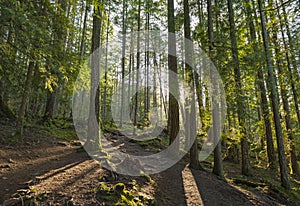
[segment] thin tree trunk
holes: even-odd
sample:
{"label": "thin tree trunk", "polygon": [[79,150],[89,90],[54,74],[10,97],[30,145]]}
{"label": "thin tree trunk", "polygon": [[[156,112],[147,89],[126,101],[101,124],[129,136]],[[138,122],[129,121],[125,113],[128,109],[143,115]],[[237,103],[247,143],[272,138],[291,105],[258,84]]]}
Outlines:
{"label": "thin tree trunk", "polygon": [[[297,73],[297,66],[295,58],[294,49],[291,35],[288,23],[287,16],[285,9],[285,8],[284,4],[282,7],[285,24],[282,20],[281,16],[278,8],[277,11],[278,18],[280,22],[280,27],[283,41],[285,50],[286,59],[288,66],[287,64],[288,69],[289,79],[291,86],[294,102],[296,112],[298,121],[298,125],[300,128],[300,113],[298,97],[295,81],[299,81],[298,74],[295,75],[295,70]],[[288,38],[289,48],[287,45],[284,35],[283,25],[285,25],[287,36],[288,34]],[[276,0],[276,7],[278,7],[278,4]],[[280,1],[282,5],[282,0],[280,0]],[[291,64],[292,61],[292,66]]]}
{"label": "thin tree trunk", "polygon": [[[298,163],[297,162],[296,152],[294,142],[294,136],[293,131],[290,114],[290,108],[288,100],[288,95],[287,90],[284,79],[283,63],[281,57],[280,58],[281,53],[280,48],[278,42],[276,27],[273,23],[272,27],[273,39],[276,57],[276,63],[278,70],[278,74],[280,85],[280,90],[285,116],[286,129],[287,131],[288,137],[290,141],[290,146],[291,162],[292,170],[293,174],[294,174],[299,177],[300,176]],[[272,19],[276,17],[272,16],[271,16]]]}
{"label": "thin tree trunk", "polygon": [[121,99],[121,103],[120,108],[121,108],[120,115],[120,120],[119,127],[122,128],[123,116],[123,112],[124,106],[123,108],[125,97],[125,90],[124,86],[125,82],[125,55],[126,47],[125,49],[126,43],[126,23],[127,7],[126,0],[123,0],[123,7],[122,24],[122,81],[121,79],[122,83]]}
{"label": "thin tree trunk", "polygon": [[[267,147],[267,151],[269,167],[273,171],[276,167],[275,162],[276,160],[274,146],[272,131],[271,124],[269,117],[270,117],[269,106],[267,98],[267,94],[264,82],[265,82],[265,80],[261,66],[262,65],[258,65],[257,68],[257,83],[259,87],[261,100],[260,103],[261,105],[262,115],[265,127],[265,131]],[[252,14],[252,9],[249,0],[246,0],[246,7],[248,19],[248,22],[250,30],[250,40],[253,46],[253,50],[254,54],[255,55],[259,53],[259,49],[258,47],[256,34],[253,17]]]}
{"label": "thin tree trunk", "polygon": [[243,89],[241,79],[241,75],[239,61],[238,49],[236,37],[235,21],[234,18],[233,4],[232,0],[228,0],[229,21],[230,23],[230,34],[232,50],[232,55],[234,63],[234,77],[235,79],[237,100],[236,100],[239,125],[239,126],[241,130],[241,141],[242,163],[242,174],[245,175],[250,175],[249,151],[249,144],[246,130],[245,117],[245,110],[243,98]]}
{"label": "thin tree trunk", "polygon": [[[214,162],[213,173],[222,178],[224,178],[223,169],[222,159],[221,142],[221,132],[219,128],[220,124],[220,106],[217,97],[219,96],[217,93],[219,85],[215,82],[214,78],[215,78],[213,74],[211,74],[211,80],[213,84],[213,89],[212,102],[213,106],[212,110],[213,134],[214,139],[216,146],[214,150]],[[207,0],[208,21],[208,28],[209,50],[209,56],[212,57],[213,36],[213,31],[212,10],[212,4],[211,0]],[[210,62],[210,67],[209,69],[211,70],[212,66]]]}
{"label": "thin tree trunk", "polygon": [[34,61],[32,60],[30,60],[28,66],[28,67],[25,84],[24,83],[24,88],[23,92],[22,99],[18,114],[16,129],[16,138],[23,138],[23,131],[25,112],[29,96],[29,93],[33,77],[34,65]]}
{"label": "thin tree trunk", "polygon": [[[284,24],[286,28],[286,32],[288,37],[289,49],[292,63],[293,67],[293,73],[294,77],[297,82],[300,82],[300,77],[297,69],[299,68],[297,63],[297,59],[295,53],[297,50],[293,41],[292,35],[289,26],[289,21],[285,6],[283,0],[280,0],[281,7],[283,12]],[[299,113],[299,108],[297,112]],[[299,50],[298,51],[299,53]]]}
{"label": "thin tree trunk", "polygon": [[84,17],[83,25],[82,34],[80,46],[80,62],[82,62],[84,57],[85,51],[85,43],[86,37],[87,21],[88,14],[90,7],[90,6],[87,1],[86,3]]}
{"label": "thin tree trunk", "polygon": [[[282,65],[278,65],[278,74],[280,81],[280,88],[284,111],[285,111],[285,116],[286,128],[290,142],[290,146],[291,162],[292,170],[293,174],[294,174],[299,177],[300,175],[299,170],[299,166],[297,162],[297,158],[295,144],[294,136],[293,131],[290,114],[290,108],[288,100],[287,90],[285,86],[284,78],[283,77],[284,73],[283,70]],[[282,63],[283,62],[279,60],[277,64],[280,64],[280,62]],[[276,53],[277,53],[278,56],[278,50]]]}
{"label": "thin tree trunk", "polygon": [[190,20],[190,16],[189,2],[188,0],[184,0],[184,38],[189,41],[185,41],[185,63],[186,77],[188,82],[192,89],[191,97],[187,97],[190,98],[191,108],[187,113],[186,119],[190,119],[189,124],[188,126],[187,124],[187,129],[189,130],[188,134],[188,138],[195,138],[195,142],[191,142],[192,146],[190,150],[190,167],[196,169],[200,169],[201,167],[199,161],[198,149],[197,132],[197,124],[196,126],[197,121],[196,114],[195,102],[195,98],[194,73],[190,65],[193,61],[193,56],[192,58],[193,50],[192,45],[188,43],[191,41]]}
{"label": "thin tree trunk", "polygon": [[137,45],[137,66],[136,73],[137,71],[136,78],[136,89],[135,100],[134,123],[133,135],[137,134],[136,133],[137,120],[138,110],[138,97],[139,83],[139,79],[140,61],[140,37],[141,19],[141,0],[139,0],[138,9],[138,28]]}
{"label": "thin tree trunk", "polygon": [[107,83],[108,62],[108,45],[109,37],[110,19],[110,2],[109,4],[107,22],[106,32],[106,36],[105,57],[105,63],[104,80],[104,92],[103,96],[102,111],[102,120],[104,124],[106,123],[107,119],[107,85],[108,81]]}
{"label": "thin tree trunk", "polygon": [[279,163],[280,167],[281,181],[282,186],[286,188],[290,188],[290,184],[289,180],[285,154],[284,144],[281,125],[280,122],[280,117],[278,104],[278,100],[275,82],[275,78],[272,64],[270,48],[269,47],[269,40],[268,35],[266,29],[266,23],[263,5],[261,0],[258,0],[259,8],[261,23],[262,33],[263,39],[266,58],[268,74],[268,79],[267,79],[269,86],[271,94],[272,105],[274,122],[275,124],[276,137],[277,141],[278,153]]}

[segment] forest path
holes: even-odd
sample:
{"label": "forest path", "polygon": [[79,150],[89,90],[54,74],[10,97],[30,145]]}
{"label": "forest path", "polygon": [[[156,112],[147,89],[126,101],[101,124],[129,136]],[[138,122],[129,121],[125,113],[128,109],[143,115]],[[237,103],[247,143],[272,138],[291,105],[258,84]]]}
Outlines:
{"label": "forest path", "polygon": [[[80,151],[80,147],[68,142],[56,142],[48,143],[37,142],[34,144],[26,144],[22,145],[8,146],[1,148],[0,171],[0,203],[7,199],[19,189],[18,195],[28,188],[33,186],[38,194],[47,194],[49,201],[61,206],[63,202],[70,202],[74,205],[101,205],[92,191],[98,186],[100,176],[104,174],[105,172],[96,161],[90,159],[88,155],[84,152]],[[266,197],[245,191],[236,186],[227,183],[219,179],[214,175],[208,172],[191,170],[182,160],[172,167],[158,174],[150,176],[156,182],[157,186],[152,185],[147,187],[146,192],[156,198],[158,205],[165,206],[182,206],[186,205],[190,206],[239,205],[280,205],[279,203]],[[142,154],[152,152],[148,150],[122,136],[114,136],[113,140],[116,145],[120,145],[122,149],[131,153],[137,153]],[[139,181],[145,177],[123,177],[121,174],[118,181],[121,182],[125,179],[135,179]]]}
{"label": "forest path", "polygon": [[[260,206],[281,205],[277,200],[267,196],[265,196],[258,192],[254,191],[250,192],[233,184],[225,182],[210,172],[190,169],[184,159],[182,160],[170,168],[157,174],[151,175],[152,179],[157,183],[157,187],[155,191],[155,197],[158,202],[158,205],[165,206],[214,206],[218,205],[231,206],[238,206],[242,205],[247,206],[256,205]],[[154,153],[137,144],[122,136],[118,138],[114,135],[114,141],[116,145],[121,145],[122,150],[135,154],[143,155],[149,153],[149,154]]]}

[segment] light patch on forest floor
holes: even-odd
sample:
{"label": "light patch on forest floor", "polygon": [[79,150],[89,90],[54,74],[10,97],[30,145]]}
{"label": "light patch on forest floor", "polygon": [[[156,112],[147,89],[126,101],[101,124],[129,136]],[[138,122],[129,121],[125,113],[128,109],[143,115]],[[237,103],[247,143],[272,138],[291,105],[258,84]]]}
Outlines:
{"label": "light patch on forest floor", "polygon": [[[103,200],[101,203],[101,197],[97,196],[97,189],[102,176],[108,174],[106,170],[102,169],[98,163],[90,159],[88,155],[77,145],[67,141],[64,145],[60,141],[50,138],[42,140],[34,138],[35,133],[26,133],[32,138],[27,140],[23,143],[8,143],[2,138],[1,142],[0,159],[0,203],[14,194],[15,199],[29,192],[29,195],[35,195],[39,200],[40,205],[65,205],[71,203],[74,205],[104,205]],[[184,159],[175,165],[163,172],[146,177],[133,177],[118,175],[117,180],[106,180],[107,185],[113,185],[120,183],[124,183],[129,190],[132,181],[137,181],[136,197],[143,196],[149,199],[155,198],[158,205],[163,205],[173,206],[182,205],[203,205],[207,206],[222,205],[259,205],[263,206],[272,205],[284,205],[274,196],[266,195],[255,188],[249,188],[238,186],[230,182],[228,183],[219,179],[210,172],[193,170],[188,167]],[[124,137],[115,136],[114,141],[122,150],[133,153],[146,154],[150,152],[144,148]]]}
{"label": "light patch on forest floor", "polygon": [[185,167],[183,171],[182,172],[182,176],[184,188],[187,205],[191,205],[191,206],[195,203],[200,206],[204,205],[196,183],[193,175],[191,171],[188,167]]}

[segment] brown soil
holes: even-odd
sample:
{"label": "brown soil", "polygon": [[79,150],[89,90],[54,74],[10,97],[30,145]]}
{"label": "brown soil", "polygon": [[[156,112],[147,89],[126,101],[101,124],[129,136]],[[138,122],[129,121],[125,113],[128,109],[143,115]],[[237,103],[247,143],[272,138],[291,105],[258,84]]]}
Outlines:
{"label": "brown soil", "polygon": [[[33,193],[47,195],[47,201],[41,202],[40,205],[105,205],[96,196],[94,191],[98,185],[100,177],[107,172],[96,162],[90,159],[88,155],[75,143],[56,141],[27,141],[27,143],[19,143],[9,144],[2,139],[0,154],[0,203],[11,198],[12,196],[17,197],[22,196],[22,192],[26,193],[28,189]],[[288,203],[282,203],[278,200],[262,194],[256,191],[248,191],[237,186],[219,179],[209,172],[191,170],[183,160],[167,170],[155,175],[150,176],[157,184],[145,184],[146,177],[132,177],[118,176],[118,182],[130,181],[134,179],[144,188],[144,192],[148,195],[156,198],[158,205],[167,206],[189,205],[192,206],[204,205],[206,206],[225,205],[288,205]],[[138,145],[129,141],[123,137],[115,138],[115,141],[121,141],[123,149],[132,152],[141,152],[146,150]],[[14,205],[11,200],[9,205]],[[7,205],[8,201],[2,204]]]}

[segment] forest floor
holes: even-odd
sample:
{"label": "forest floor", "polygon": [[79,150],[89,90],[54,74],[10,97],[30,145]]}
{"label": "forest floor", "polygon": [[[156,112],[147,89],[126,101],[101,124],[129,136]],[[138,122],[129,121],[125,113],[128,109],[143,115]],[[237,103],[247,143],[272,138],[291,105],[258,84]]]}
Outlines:
{"label": "forest floor", "polygon": [[[189,168],[185,158],[167,170],[155,175],[138,177],[132,177],[114,174],[102,168],[96,161],[92,160],[81,147],[72,128],[59,129],[34,126],[26,126],[25,131],[25,140],[21,142],[15,142],[7,140],[13,134],[14,126],[0,123],[0,204],[5,205],[159,205],[166,206],[203,205],[208,206],[225,205],[300,205],[297,199],[292,198],[293,196],[262,184],[254,185],[233,183],[234,178],[238,176],[239,164],[225,163],[226,181],[219,179],[209,171],[210,165],[205,167],[207,171],[197,171]],[[114,141],[124,149],[132,153],[152,150],[150,145],[140,145],[120,136],[114,136]]]}

